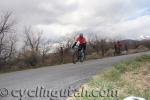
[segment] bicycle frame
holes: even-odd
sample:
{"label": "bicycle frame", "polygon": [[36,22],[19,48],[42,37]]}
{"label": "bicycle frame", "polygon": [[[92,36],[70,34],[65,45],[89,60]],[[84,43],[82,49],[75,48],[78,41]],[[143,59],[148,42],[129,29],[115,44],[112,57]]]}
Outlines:
{"label": "bicycle frame", "polygon": [[83,49],[82,48],[79,52],[79,46],[75,46],[74,48],[73,59],[73,63],[79,62],[77,61],[83,62],[85,56],[84,53]]}

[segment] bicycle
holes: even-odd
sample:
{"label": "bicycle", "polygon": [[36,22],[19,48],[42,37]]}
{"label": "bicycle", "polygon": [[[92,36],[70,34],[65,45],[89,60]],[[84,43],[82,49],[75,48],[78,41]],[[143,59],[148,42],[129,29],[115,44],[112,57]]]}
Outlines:
{"label": "bicycle", "polygon": [[80,61],[81,62],[83,62],[85,58],[85,54],[83,48],[79,51],[80,47],[79,49],[79,46],[76,45],[73,49],[74,49],[72,60],[74,64],[75,64]]}

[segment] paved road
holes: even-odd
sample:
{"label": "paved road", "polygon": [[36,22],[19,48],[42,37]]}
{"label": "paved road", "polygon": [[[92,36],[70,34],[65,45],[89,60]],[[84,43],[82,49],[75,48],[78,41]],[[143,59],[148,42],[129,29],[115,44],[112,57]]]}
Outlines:
{"label": "paved road", "polygon": [[[59,98],[60,95],[64,95],[59,93],[64,93],[65,90],[67,90],[66,93],[71,93],[70,91],[77,89],[80,85],[87,81],[92,76],[102,71],[107,68],[110,68],[112,65],[113,64],[122,60],[131,59],[144,54],[150,54],[150,52],[144,52],[146,53],[141,53],[129,55],[120,56],[107,58],[102,59],[94,60],[87,61],[82,64],[81,63],[77,64],[68,64],[55,66],[51,67],[47,67],[36,69],[27,70],[23,71],[14,72],[6,74],[1,74],[0,77],[0,100],[65,100],[65,97]],[[53,98],[48,97],[50,96],[53,96]],[[7,97],[4,96],[8,95],[7,96]]]}

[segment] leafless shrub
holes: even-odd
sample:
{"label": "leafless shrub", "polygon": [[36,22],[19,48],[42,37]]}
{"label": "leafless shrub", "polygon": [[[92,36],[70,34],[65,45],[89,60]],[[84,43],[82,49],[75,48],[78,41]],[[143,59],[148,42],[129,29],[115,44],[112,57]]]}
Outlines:
{"label": "leafless shrub", "polygon": [[32,31],[31,27],[27,28],[25,28],[24,33],[25,34],[24,47],[23,47],[25,52],[24,53],[25,62],[30,65],[33,66],[37,65],[37,62],[38,64],[41,58],[40,57],[40,48],[41,44],[42,34],[41,32],[33,32],[33,29]]}
{"label": "leafless shrub", "polygon": [[100,52],[102,56],[104,56],[106,49],[106,39],[105,38],[101,38],[97,36],[99,35],[93,34],[93,36],[91,36],[90,40],[89,38],[89,46],[93,48],[91,49],[94,49],[99,56]]}
{"label": "leafless shrub", "polygon": [[66,63],[71,61],[72,59],[72,53],[70,51],[74,42],[75,42],[75,35],[71,35],[70,37],[65,37],[64,40],[66,41],[59,41],[58,44],[59,44],[56,51],[57,52],[57,56],[59,59],[60,63]]}
{"label": "leafless shrub", "polygon": [[12,14],[13,13],[8,12],[6,13],[5,14],[1,16],[0,21],[0,65],[4,65],[8,63],[13,57],[15,52],[15,48],[16,42],[17,40],[14,32],[15,32],[13,28],[13,27],[15,23],[15,21],[11,18]]}
{"label": "leafless shrub", "polygon": [[52,45],[51,41],[44,39],[42,39],[41,46],[40,45],[40,50],[42,58],[42,63],[44,64],[47,56],[48,56],[49,53],[52,48]]}
{"label": "leafless shrub", "polygon": [[150,49],[150,39],[148,39],[146,40],[139,41],[141,42],[139,44],[144,46]]}

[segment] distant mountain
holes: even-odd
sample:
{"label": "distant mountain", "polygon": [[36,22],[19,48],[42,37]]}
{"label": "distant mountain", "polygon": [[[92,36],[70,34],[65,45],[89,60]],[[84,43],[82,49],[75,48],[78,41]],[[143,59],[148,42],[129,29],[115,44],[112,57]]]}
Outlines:
{"label": "distant mountain", "polygon": [[120,40],[124,43],[127,44],[131,44],[136,43],[141,41],[138,40],[127,39],[125,40]]}

